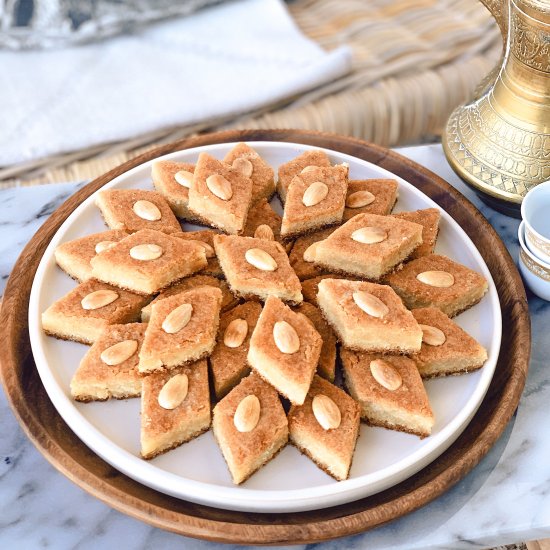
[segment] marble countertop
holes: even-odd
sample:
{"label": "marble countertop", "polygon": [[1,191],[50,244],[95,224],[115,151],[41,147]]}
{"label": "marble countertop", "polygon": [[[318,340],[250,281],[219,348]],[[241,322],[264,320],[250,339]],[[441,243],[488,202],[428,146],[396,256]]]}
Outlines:
{"label": "marble countertop", "polygon": [[[517,412],[500,439],[478,466],[453,488],[425,507],[407,516],[364,534],[316,545],[323,550],[340,548],[417,549],[482,548],[516,542],[550,537],[550,437],[548,433],[548,404],[550,400],[550,337],[550,304],[528,294],[533,333],[532,359],[525,389]],[[0,547],[32,548],[51,547],[58,549],[117,548],[122,544],[125,549],[166,548],[181,547],[206,550],[223,547],[217,544],[183,537],[157,529],[119,513],[86,493],[55,470],[38,452],[23,433],[7,404],[4,394],[0,393]],[[0,190],[0,295],[15,261],[26,243],[54,209],[82,184],[54,184],[38,187]],[[445,161],[441,147],[436,145],[401,149],[401,153],[426,166],[454,185],[478,207],[501,236],[514,258],[518,255],[517,230],[519,221],[504,216],[485,206],[456,176]]]}

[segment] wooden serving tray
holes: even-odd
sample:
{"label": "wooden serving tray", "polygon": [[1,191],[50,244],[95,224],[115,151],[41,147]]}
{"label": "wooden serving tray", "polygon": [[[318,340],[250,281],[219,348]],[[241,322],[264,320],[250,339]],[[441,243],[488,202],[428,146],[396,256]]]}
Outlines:
{"label": "wooden serving tray", "polygon": [[[20,256],[8,281],[0,314],[0,374],[12,408],[27,435],[43,455],[61,472],[88,492],[120,511],[158,527],[189,536],[224,542],[259,544],[310,543],[358,533],[373,528],[415,510],[439,496],[467,474],[481,459],[500,436],[518,405],[528,370],[530,347],[530,321],[524,288],[513,261],[498,235],[477,209],[449,184],[428,170],[392,151],[352,138],[322,133],[294,130],[255,130],[251,131],[230,131],[200,136],[165,145],[125,163],[84,187],[59,207],[33,237]],[[449,449],[427,467],[405,481],[385,491],[352,503],[317,511],[287,514],[258,514],[221,510],[176,499],[146,487],[121,474],[87,448],[67,426],[53,407],[40,381],[30,349],[27,319],[29,297],[35,271],[49,241],[71,212],[87,197],[118,175],[146,161],[177,150],[211,144],[238,141],[274,141],[297,142],[337,150],[376,164],[405,179],[434,200],[458,222],[475,244],[489,267],[498,291],[504,322],[501,351],[495,374],[485,398],[469,426]]]}

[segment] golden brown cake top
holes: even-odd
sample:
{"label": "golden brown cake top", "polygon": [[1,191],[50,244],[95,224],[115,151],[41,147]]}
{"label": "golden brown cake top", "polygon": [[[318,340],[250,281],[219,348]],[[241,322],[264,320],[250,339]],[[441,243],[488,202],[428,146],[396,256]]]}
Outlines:
{"label": "golden brown cake top", "polygon": [[[152,229],[168,233],[181,231],[181,226],[164,197],[159,192],[137,189],[108,189],[97,192],[96,204],[100,209],[106,222],[111,229],[118,229],[125,230],[131,233],[143,229]],[[149,204],[152,203],[153,209]]]}
{"label": "golden brown cake top", "polygon": [[258,226],[264,224],[269,226],[272,230],[274,234],[275,240],[280,240],[281,218],[273,209],[267,200],[264,198],[252,205],[248,213],[246,224],[243,232],[243,236],[254,237],[254,234]]}
{"label": "golden brown cake top", "polygon": [[180,178],[176,178],[176,174],[181,171],[188,172],[192,175],[196,166],[191,163],[171,161],[172,160],[158,160],[152,163],[152,178],[156,189],[161,193],[169,195],[174,198],[188,201],[189,189],[188,185],[182,184],[177,180],[186,181]]}
{"label": "golden brown cake top", "polygon": [[128,236],[128,232],[121,230],[111,230],[92,234],[63,243],[56,248],[56,254],[60,252],[85,259],[89,260],[97,254],[96,250],[96,246],[101,243],[100,248],[106,248],[115,243]]}
{"label": "golden brown cake top", "polygon": [[207,260],[207,265],[203,270],[204,273],[217,277],[221,277],[223,274],[213,246],[213,236],[219,232],[212,229],[204,229],[206,230],[188,231],[184,231],[180,233],[176,233],[173,235],[185,240],[195,240],[200,241],[208,245],[206,252]]}
{"label": "golden brown cake top", "polygon": [[305,168],[309,166],[322,166],[326,167],[330,166],[330,161],[327,154],[323,151],[319,150],[309,150],[311,151],[306,151],[290,161],[279,166],[278,175],[279,186],[283,187],[286,190],[290,184],[291,180]]}
{"label": "golden brown cake top", "polygon": [[392,216],[419,224],[423,226],[422,237],[422,244],[417,247],[410,256],[410,260],[433,253],[439,229],[439,223],[441,215],[439,209],[435,208],[431,208],[414,211],[396,213]]}
{"label": "golden brown cake top", "polygon": [[308,279],[319,276],[324,272],[323,268],[315,266],[313,262],[304,260],[304,253],[313,243],[318,242],[328,237],[334,230],[334,228],[329,228],[299,237],[295,240],[289,255],[289,260],[292,267],[298,276],[300,280]]}
{"label": "golden brown cake top", "polygon": [[343,275],[335,274],[328,273],[323,275],[304,280],[301,283],[303,296],[305,301],[310,303],[316,306],[318,305],[317,298],[318,290],[318,286],[319,282],[325,279],[348,279],[352,280],[354,277],[344,277]]}
{"label": "golden brown cake top", "polygon": [[397,199],[398,193],[398,184],[396,180],[390,179],[369,179],[365,180],[349,180],[348,184],[346,200],[346,206],[343,217],[343,222],[358,214],[366,213],[382,215],[386,215],[390,213]]}

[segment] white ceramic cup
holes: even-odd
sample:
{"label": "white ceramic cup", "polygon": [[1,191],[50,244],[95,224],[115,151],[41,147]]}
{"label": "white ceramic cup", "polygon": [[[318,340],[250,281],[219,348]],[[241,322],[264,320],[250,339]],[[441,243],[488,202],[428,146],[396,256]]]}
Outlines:
{"label": "white ceramic cup", "polygon": [[528,192],[523,201],[521,207],[521,215],[525,224],[525,240],[527,247],[537,258],[545,263],[550,263],[550,180],[538,185]]}
{"label": "white ceramic cup", "polygon": [[522,221],[518,230],[518,239],[520,244],[519,263],[519,269],[524,281],[534,294],[547,301],[550,301],[550,263],[546,263],[537,258],[526,246],[525,237],[526,222]]}

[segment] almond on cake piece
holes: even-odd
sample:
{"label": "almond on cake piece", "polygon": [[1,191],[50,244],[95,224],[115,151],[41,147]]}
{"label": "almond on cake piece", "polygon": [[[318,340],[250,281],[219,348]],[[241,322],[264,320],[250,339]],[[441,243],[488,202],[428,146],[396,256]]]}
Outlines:
{"label": "almond on cake piece", "polygon": [[250,339],[248,357],[248,362],[252,369],[268,382],[293,403],[302,404],[308,391],[319,360],[323,340],[312,324],[303,314],[294,312],[280,300],[273,296],[269,296],[266,302]]}
{"label": "almond on cake piece", "polygon": [[245,225],[252,198],[252,180],[241,172],[235,170],[206,153],[200,153],[195,169],[193,182],[189,192],[189,209],[201,222],[231,234],[241,234]]}
{"label": "almond on cake piece", "polygon": [[394,217],[416,223],[423,226],[422,237],[422,243],[412,253],[408,259],[410,260],[433,253],[435,247],[439,229],[439,224],[441,215],[439,209],[434,208],[420,210],[393,214]]}
{"label": "almond on cake piece", "polygon": [[295,311],[304,315],[310,320],[322,339],[322,346],[317,368],[317,374],[334,383],[336,366],[336,348],[337,340],[333,330],[323,316],[321,312],[318,308],[304,301],[301,305],[293,308]]}
{"label": "almond on cake piece", "polygon": [[165,372],[151,374],[142,378],[141,415],[141,456],[145,459],[151,459],[197,437],[209,429],[211,422],[211,410],[206,359]]}
{"label": "almond on cake piece", "polygon": [[238,304],[239,300],[232,294],[226,282],[215,277],[207,275],[198,274],[183,279],[172,285],[164,290],[142,309],[141,314],[141,321],[145,323],[149,322],[153,304],[165,298],[176,295],[191,289],[206,286],[212,287],[220,289],[222,293],[221,312],[224,312]]}
{"label": "almond on cake piece", "polygon": [[183,240],[156,230],[141,230],[123,239],[111,247],[99,253],[91,260],[92,274],[97,279],[140,294],[153,294],[175,282],[204,268],[207,264],[205,250],[201,244],[197,242]]}
{"label": "almond on cake piece", "polygon": [[318,267],[312,262],[313,258],[314,244],[325,239],[333,232],[334,228],[328,228],[299,237],[295,240],[289,255],[290,264],[296,273],[300,280],[310,279],[318,276],[326,271],[320,267]]}
{"label": "almond on cake piece", "polygon": [[330,160],[327,154],[321,150],[308,150],[301,154],[297,157],[279,166],[278,173],[277,192],[282,202],[286,202],[286,194],[291,181],[297,175],[310,166],[330,167]]}
{"label": "almond on cake piece", "polygon": [[368,424],[413,434],[423,438],[430,435],[434,424],[434,416],[418,370],[413,360],[403,356],[392,356],[352,351],[342,348],[340,352],[343,368],[345,384],[351,395],[361,406],[361,416]]}
{"label": "almond on cake piece", "polygon": [[274,457],[288,443],[288,421],[276,390],[254,373],[244,379],[214,407],[212,427],[215,438],[221,450],[235,484],[241,484]]}
{"label": "almond on cake piece", "polygon": [[343,164],[332,167],[311,167],[297,175],[292,180],[287,191],[281,227],[281,237],[286,238],[293,237],[329,226],[341,223],[345,202],[349,167]]}
{"label": "almond on cake piece", "polygon": [[404,302],[409,309],[424,307],[437,307],[450,317],[454,317],[479,302],[488,289],[488,284],[485,278],[477,272],[442,255],[431,254],[411,261],[404,265],[403,269],[388,276],[387,281]]}
{"label": "almond on cake piece", "polygon": [[233,308],[221,316],[220,323],[216,345],[209,359],[215,395],[219,400],[223,397],[234,387],[239,383],[242,378],[250,373],[250,368],[247,362],[247,357],[250,339],[261,312],[262,308],[259,302],[247,302]]}
{"label": "almond on cake piece", "polygon": [[329,271],[353,275],[372,280],[378,280],[383,276],[394,269],[410,255],[414,249],[422,243],[422,225],[391,217],[371,214],[359,214],[335,230],[325,239],[316,244],[312,253],[313,264]]}
{"label": "almond on cake piece", "polygon": [[97,193],[95,202],[101,212],[106,223],[110,229],[122,230],[132,233],[142,229],[150,229],[170,233],[181,231],[181,227],[165,198],[159,192],[137,189],[106,189]]}
{"label": "almond on cake piece", "polygon": [[406,309],[401,300],[390,287],[368,282],[331,279],[323,279],[318,286],[318,304],[324,316],[331,325],[344,346],[351,349],[373,352],[414,353],[421,349],[422,332],[411,312]]}
{"label": "almond on cake piece", "polygon": [[223,271],[233,293],[243,298],[248,299],[256,297],[263,301],[271,295],[293,303],[299,303],[303,300],[300,282],[294,271],[290,266],[287,254],[280,243],[263,239],[233,236],[217,235],[214,238],[214,246]]}
{"label": "almond on cake piece", "polygon": [[268,240],[275,240],[281,243],[287,251],[291,248],[291,242],[283,241],[280,234],[281,224],[282,218],[273,209],[266,199],[261,199],[252,205],[249,211],[246,224],[243,232],[243,236],[267,239]]}
{"label": "almond on cake piece", "polygon": [[201,274],[215,276],[213,277],[223,278],[223,271],[222,271],[214,249],[213,238],[219,232],[209,229],[204,230],[188,231],[177,233],[172,235],[184,240],[199,242],[205,249],[205,253],[207,261],[207,265],[201,270]]}
{"label": "almond on cake piece", "polygon": [[365,180],[349,180],[346,199],[346,205],[343,216],[343,222],[347,221],[354,216],[365,213],[381,215],[389,215],[397,200],[398,194],[398,184],[396,180],[390,179],[369,179]]}
{"label": "almond on cake piece", "polygon": [[318,290],[318,286],[319,282],[325,279],[355,279],[352,277],[345,277],[340,274],[330,273],[304,280],[301,282],[302,290],[304,301],[308,302],[317,307],[318,307],[318,302],[317,298]]}
{"label": "almond on cake piece", "polygon": [[129,235],[126,231],[118,230],[111,230],[103,232],[92,234],[63,243],[55,249],[55,257],[57,265],[70,276],[80,282],[87,280],[92,277],[92,268],[90,262],[95,255],[103,250],[110,247],[123,238]]}
{"label": "almond on cake piece", "polygon": [[112,324],[104,330],[82,359],[70,383],[71,396],[77,401],[84,402],[105,400],[110,398],[123,399],[141,396],[141,378],[137,370],[139,358],[139,350],[143,341],[146,325],[142,323]]}
{"label": "almond on cake piece", "polygon": [[359,433],[360,421],[360,409],[359,404],[342,390],[316,375],[303,405],[292,405],[288,415],[290,442],[313,461],[317,466],[337,480],[343,480],[348,478],[354,452]]}
{"label": "almond on cake piece", "polygon": [[222,297],[221,290],[208,286],[201,286],[160,300],[153,305],[143,344],[139,355],[140,359],[138,368],[140,373],[147,373],[169,369],[197,360],[210,354],[214,346],[219,323],[219,315]]}
{"label": "almond on cake piece", "polygon": [[429,378],[467,373],[481,368],[487,359],[487,351],[477,341],[456,324],[446,315],[437,308],[419,308],[411,311],[423,331],[423,340],[420,352],[413,357],[422,378]]}
{"label": "almond on cake piece", "polygon": [[158,160],[152,163],[151,175],[155,189],[164,197],[177,217],[184,220],[196,222],[198,221],[197,217],[188,209],[189,195],[189,190],[192,183],[195,165],[191,163],[171,161],[172,160]]}
{"label": "almond on cake piece", "polygon": [[148,302],[149,298],[117,288],[94,279],[90,279],[82,283],[51,305],[42,315],[42,327],[46,334],[62,339],[91,344],[98,338],[107,326],[115,324],[135,322],[139,320],[139,315],[142,308]]}
{"label": "almond on cake piece", "polygon": [[254,203],[262,199],[270,199],[273,195],[275,191],[274,172],[272,168],[267,164],[253,148],[244,143],[239,143],[229,151],[224,158],[224,162],[230,165],[235,170],[252,179],[252,202]]}

